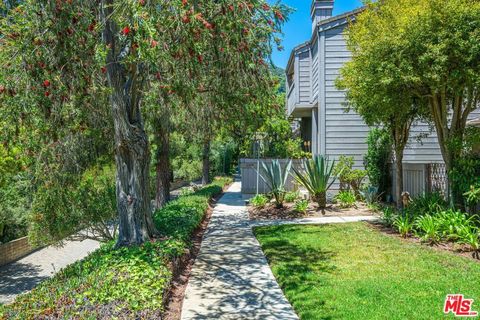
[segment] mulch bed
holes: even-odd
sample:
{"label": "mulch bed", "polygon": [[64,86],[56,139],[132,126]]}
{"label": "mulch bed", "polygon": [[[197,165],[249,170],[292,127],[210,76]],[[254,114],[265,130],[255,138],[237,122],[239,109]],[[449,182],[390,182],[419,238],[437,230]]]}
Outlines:
{"label": "mulch bed", "polygon": [[[161,319],[168,320],[179,320],[181,317],[182,306],[185,293],[191,273],[192,267],[199,253],[204,234],[208,226],[213,212],[213,208],[223,194],[222,192],[210,200],[210,205],[199,227],[194,232],[192,236],[192,247],[175,263],[172,283],[170,287],[170,290],[166,296],[165,311]],[[230,185],[223,187],[223,191],[227,190]]]}
{"label": "mulch bed", "polygon": [[285,203],[283,208],[278,209],[275,205],[271,203],[262,208],[257,208],[250,205],[248,208],[249,212],[249,216],[251,220],[267,220],[290,219],[317,217],[342,217],[349,216],[367,216],[376,215],[376,213],[371,210],[363,203],[357,203],[356,207],[348,208],[340,208],[337,204],[332,204],[327,207],[324,214],[318,209],[316,204],[310,203],[306,213],[305,214],[295,211],[293,203]]}
{"label": "mulch bed", "polygon": [[394,237],[403,241],[412,243],[416,243],[422,245],[427,246],[435,250],[443,251],[447,251],[470,259],[480,263],[480,259],[475,258],[472,251],[470,251],[468,247],[469,246],[451,242],[441,242],[437,244],[430,244],[423,242],[418,238],[414,236],[410,236],[405,238],[393,229],[379,222],[370,221],[368,224],[371,228],[389,236]]}

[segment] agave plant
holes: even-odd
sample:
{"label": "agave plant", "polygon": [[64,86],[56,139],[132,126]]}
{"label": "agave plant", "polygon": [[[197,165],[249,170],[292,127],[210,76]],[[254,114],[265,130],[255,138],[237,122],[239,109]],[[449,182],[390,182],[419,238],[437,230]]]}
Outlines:
{"label": "agave plant", "polygon": [[305,174],[294,168],[293,168],[297,182],[305,187],[309,192],[315,202],[317,202],[319,208],[323,214],[325,213],[326,201],[326,195],[331,186],[334,182],[336,178],[332,174],[335,165],[335,161],[330,162],[327,158],[322,155],[317,155],[313,160],[304,160]]}
{"label": "agave plant", "polygon": [[286,192],[285,185],[290,171],[291,165],[291,161],[288,162],[286,166],[283,171],[279,160],[273,160],[271,164],[268,165],[262,162],[263,171],[262,178],[266,183],[270,189],[274,197],[277,208],[282,208]]}

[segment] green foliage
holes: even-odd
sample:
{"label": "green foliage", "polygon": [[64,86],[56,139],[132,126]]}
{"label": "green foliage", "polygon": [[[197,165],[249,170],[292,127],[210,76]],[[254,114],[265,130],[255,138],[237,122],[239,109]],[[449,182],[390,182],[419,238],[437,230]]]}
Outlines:
{"label": "green foliage", "polygon": [[467,204],[471,205],[469,206],[474,206],[479,204],[480,202],[480,183],[476,184],[478,185],[473,185],[469,188],[471,189],[465,193],[464,194]]}
{"label": "green foliage", "polygon": [[14,303],[0,309],[0,315],[10,319],[22,319],[39,318],[54,314],[59,318],[119,318],[123,317],[134,318],[161,318],[163,310],[163,300],[172,279],[171,261],[180,257],[188,247],[191,234],[200,223],[207,208],[209,198],[220,192],[225,184],[232,181],[228,178],[219,178],[210,185],[189,196],[181,197],[155,213],[155,222],[167,240],[148,242],[142,245],[115,249],[113,241],[105,244],[98,250],[81,260],[63,269],[51,279],[44,282],[32,291],[17,298]]}
{"label": "green foliage", "polygon": [[360,194],[362,198],[369,206],[373,206],[379,203],[380,201],[381,194],[379,194],[379,188],[375,186],[367,185],[365,186],[364,186],[362,191],[360,191]]}
{"label": "green foliage", "polygon": [[337,201],[341,208],[349,208],[354,207],[356,202],[356,198],[355,194],[351,191],[341,191],[335,196],[335,200]]}
{"label": "green foliage", "polygon": [[[479,1],[459,0],[386,0],[384,1],[369,1],[366,7],[349,29],[347,37],[348,46],[352,53],[352,60],[342,68],[339,86],[348,89],[347,97],[351,105],[366,121],[369,125],[380,124],[391,130],[396,143],[396,154],[403,150],[402,141],[410,126],[416,119],[426,119],[435,127],[449,176],[456,165],[464,161],[460,146],[464,144],[466,123],[469,115],[479,107],[475,96],[479,89],[480,79],[480,35],[477,31],[480,27],[480,5]],[[456,205],[461,207],[462,194],[467,191],[471,183],[464,183],[459,177],[452,176],[450,180],[453,199]],[[468,174],[460,169],[456,175]]]}
{"label": "green foliage", "polygon": [[332,174],[335,166],[335,161],[330,162],[329,160],[322,155],[317,155],[311,160],[303,160],[305,171],[304,173],[293,167],[295,173],[295,177],[298,183],[302,185],[308,190],[314,201],[318,203],[319,209],[324,210],[326,206],[326,194],[327,192],[335,181],[336,177]]}
{"label": "green foliage", "polygon": [[423,216],[418,217],[415,222],[416,234],[421,240],[425,242],[429,242],[430,244],[434,244],[438,243],[441,239],[441,226],[438,219],[433,216],[427,214]]}
{"label": "green foliage", "polygon": [[425,193],[414,198],[406,209],[410,215],[415,216],[428,215],[426,214],[434,215],[439,213],[447,209],[448,205],[442,194],[438,192],[433,192],[429,193]]}
{"label": "green foliage", "polygon": [[254,125],[250,124],[237,130],[248,131],[243,133],[244,139],[239,151],[241,155],[247,157],[256,157],[254,141],[256,136],[260,133],[263,137],[260,148],[259,156],[268,158],[289,159],[311,158],[311,154],[303,151],[301,139],[294,137],[291,127],[291,122],[287,117],[284,110],[284,104],[285,98],[283,94],[279,94],[271,93],[274,97],[271,102],[266,105],[259,105],[251,116]]}
{"label": "green foliage", "polygon": [[288,203],[292,203],[299,198],[300,193],[297,191],[293,191],[291,192],[287,192],[285,195],[285,201]]}
{"label": "green foliage", "polygon": [[250,203],[255,207],[259,208],[263,208],[269,201],[269,200],[265,195],[261,194],[258,194],[256,195],[250,199]]}
{"label": "green foliage", "polygon": [[300,199],[296,201],[294,205],[294,210],[300,213],[305,214],[308,208],[309,203],[308,200],[304,199]]}
{"label": "green foliage", "polygon": [[382,220],[385,225],[390,227],[395,225],[394,224],[394,223],[398,215],[396,209],[392,207],[388,206],[386,206],[381,210],[382,216]]}
{"label": "green foliage", "polygon": [[471,186],[480,185],[480,156],[474,155],[470,155],[466,154],[455,161],[453,168],[449,173],[449,179],[451,179],[452,185],[454,189],[452,191],[464,196],[465,204],[470,205],[474,205],[474,203],[469,203],[465,195],[467,193],[471,190]]}
{"label": "green foliage", "polygon": [[187,139],[182,135],[178,133],[173,133],[171,136],[171,165],[173,172],[174,178],[190,181],[197,179],[201,176],[202,169],[201,154],[201,148],[199,144]]}
{"label": "green foliage", "polygon": [[342,155],[338,160],[333,173],[335,175],[339,178],[341,191],[353,189],[352,190],[357,198],[360,194],[360,187],[362,182],[366,175],[365,170],[353,169],[354,164],[354,160],[353,156],[349,157]]}
{"label": "green foliage", "polygon": [[392,147],[393,143],[390,135],[387,130],[378,128],[372,128],[369,133],[367,139],[367,143],[368,149],[364,159],[365,166],[370,184],[378,188],[379,195],[387,195],[390,189],[391,185],[390,165],[392,156]]}
{"label": "green foliage", "polygon": [[279,160],[272,160],[271,164],[267,164],[264,162],[262,162],[262,169],[261,178],[265,181],[267,185],[274,197],[277,208],[283,207],[284,198],[286,193],[285,185],[290,172],[293,163],[289,160],[283,170]]}
{"label": "green foliage", "polygon": [[459,231],[459,238],[458,242],[463,244],[468,245],[473,252],[477,259],[479,258],[480,244],[480,231],[478,228],[470,226],[463,226]]}
{"label": "green foliage", "polygon": [[465,214],[461,212],[454,210],[450,209],[445,211],[444,211],[434,217],[437,219],[441,229],[442,235],[446,240],[451,241],[456,241],[461,237],[462,231],[465,227],[470,228],[474,227],[473,216],[469,217]]}
{"label": "green foliage", "polygon": [[403,237],[407,237],[410,235],[414,228],[414,221],[408,214],[404,214],[396,217],[394,221],[393,220],[393,225],[400,234]]}
{"label": "green foliage", "polygon": [[33,202],[30,223],[31,228],[29,235],[34,244],[48,244],[54,242],[58,242],[80,230],[88,231],[88,237],[94,238],[101,241],[109,241],[114,239],[117,221],[115,182],[115,175],[113,166],[93,167],[85,171],[79,179],[76,175],[62,174],[52,174],[51,179],[38,189]]}

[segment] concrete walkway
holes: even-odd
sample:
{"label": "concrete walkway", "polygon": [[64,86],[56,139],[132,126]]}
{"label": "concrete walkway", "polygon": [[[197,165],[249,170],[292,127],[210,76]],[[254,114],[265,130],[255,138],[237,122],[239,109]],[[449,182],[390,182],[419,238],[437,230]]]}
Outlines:
{"label": "concrete walkway", "polygon": [[314,217],[310,218],[290,219],[268,220],[256,220],[250,222],[250,226],[253,227],[273,225],[296,224],[320,224],[343,223],[351,222],[368,221],[377,221],[379,218],[375,216],[347,216],[343,217]]}
{"label": "concrete walkway", "polygon": [[98,248],[100,243],[92,240],[86,240],[84,241],[66,241],[64,246],[59,248],[51,246],[38,250],[25,257],[4,266],[0,267],[0,303],[5,304],[11,302],[18,295],[29,291],[45,280],[51,277],[62,268],[74,262],[83,258]]}
{"label": "concrete walkway", "polygon": [[213,215],[203,240],[201,249],[194,266],[186,291],[182,311],[182,320],[193,319],[279,319],[286,320],[298,318],[289,303],[284,296],[271,271],[258,242],[254,236],[249,222],[245,204],[240,192],[240,182],[235,182],[220,200],[214,210]]}

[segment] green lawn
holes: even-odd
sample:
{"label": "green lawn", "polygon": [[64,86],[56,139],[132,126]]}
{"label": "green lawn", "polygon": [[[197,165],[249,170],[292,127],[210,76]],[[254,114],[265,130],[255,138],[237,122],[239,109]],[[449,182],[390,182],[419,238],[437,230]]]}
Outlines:
{"label": "green lawn", "polygon": [[473,309],[480,312],[480,263],[446,252],[440,251],[383,234],[362,223],[310,226],[293,225],[256,228],[255,232],[269,261],[271,267],[286,296],[302,319],[436,319],[443,318],[443,305],[447,293],[460,293],[475,300]]}

